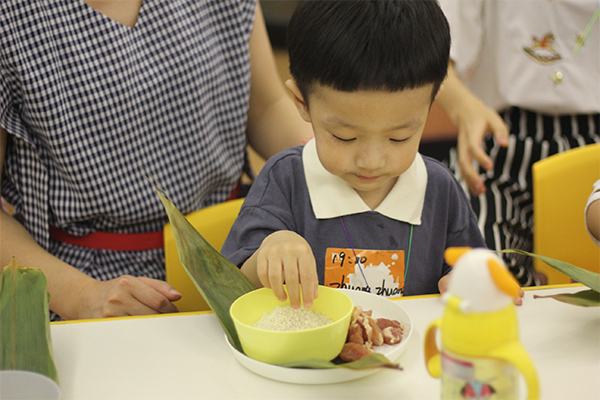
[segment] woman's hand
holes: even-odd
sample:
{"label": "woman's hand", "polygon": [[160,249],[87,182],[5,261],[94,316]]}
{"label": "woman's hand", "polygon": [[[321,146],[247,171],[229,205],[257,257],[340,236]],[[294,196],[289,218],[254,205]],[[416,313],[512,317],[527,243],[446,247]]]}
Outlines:
{"label": "woman's hand", "polygon": [[83,301],[78,318],[100,318],[177,312],[177,307],[171,303],[180,299],[182,295],[178,292],[167,282],[144,277],[136,277],[125,275],[118,278],[106,281],[91,280],[82,289],[81,296]]}
{"label": "woman's hand", "polygon": [[455,115],[454,122],[458,129],[457,150],[458,148],[458,162],[461,175],[464,179],[470,191],[475,195],[479,195],[485,192],[485,188],[483,180],[480,176],[477,167],[478,164],[487,171],[493,169],[493,163],[491,159],[485,152],[483,148],[483,141],[488,134],[493,134],[499,144],[504,147],[508,145],[508,129],[501,118],[496,111],[486,106],[478,99],[473,98],[469,104],[464,106],[463,111]]}
{"label": "woman's hand", "polygon": [[471,192],[475,195],[479,195],[485,192],[485,186],[474,163],[489,171],[493,168],[493,162],[483,149],[483,141],[488,134],[492,134],[499,145],[504,147],[508,146],[508,129],[502,119],[496,111],[488,107],[467,88],[460,80],[455,71],[451,62],[448,69],[448,75],[436,98],[436,102],[449,118],[458,130],[457,144],[458,152],[458,161],[460,172]]}

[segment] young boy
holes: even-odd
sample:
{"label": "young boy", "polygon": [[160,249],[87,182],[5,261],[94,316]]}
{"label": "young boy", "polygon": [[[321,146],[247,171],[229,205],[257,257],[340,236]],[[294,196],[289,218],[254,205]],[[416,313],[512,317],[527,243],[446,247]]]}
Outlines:
{"label": "young boy", "polygon": [[316,295],[317,283],[332,287],[359,289],[387,296],[436,293],[443,288],[450,268],[443,260],[444,249],[453,246],[486,247],[463,189],[447,169],[435,161],[418,155],[419,143],[431,104],[446,74],[449,56],[450,38],[446,19],[435,1],[389,1],[311,1],[301,4],[292,17],[288,29],[290,68],[293,80],[287,82],[301,116],[313,125],[314,139],[303,146],[287,150],[268,160],[252,187],[222,251],[254,284],[272,288],[278,299],[285,300],[284,282],[293,307],[300,306],[300,290],[305,306],[310,307]]}

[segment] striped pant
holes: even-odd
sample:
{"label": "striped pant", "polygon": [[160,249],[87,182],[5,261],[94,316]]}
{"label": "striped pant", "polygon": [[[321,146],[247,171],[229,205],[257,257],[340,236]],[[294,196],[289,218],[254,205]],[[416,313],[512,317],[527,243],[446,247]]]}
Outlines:
{"label": "striped pant", "polygon": [[[491,136],[485,140],[484,147],[494,163],[494,169],[490,171],[479,170],[485,182],[486,192],[478,197],[469,194],[472,206],[478,218],[479,226],[483,233],[488,247],[497,250],[515,248],[531,252],[533,248],[533,217],[532,164],[551,155],[573,148],[600,141],[600,114],[549,116],[513,107],[501,113],[509,129],[510,135],[508,148],[500,147]],[[514,254],[506,254],[505,260],[512,273],[523,286],[535,286],[533,263],[531,257]],[[456,148],[450,150],[449,167],[459,179]]]}

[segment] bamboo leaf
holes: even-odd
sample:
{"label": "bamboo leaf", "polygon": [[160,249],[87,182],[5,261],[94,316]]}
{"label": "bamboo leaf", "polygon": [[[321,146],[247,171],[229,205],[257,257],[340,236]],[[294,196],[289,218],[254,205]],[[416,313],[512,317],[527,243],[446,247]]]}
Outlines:
{"label": "bamboo leaf", "polygon": [[333,361],[329,361],[316,359],[308,359],[282,364],[283,367],[302,368],[328,369],[335,368],[343,368],[356,370],[360,370],[376,368],[387,368],[401,370],[403,369],[397,363],[393,363],[382,354],[380,353],[373,353],[368,356],[359,360],[351,362],[336,362],[337,359]]}
{"label": "bamboo leaf", "polygon": [[240,271],[238,267],[234,265],[210,245],[175,206],[162,189],[154,185],[161,201],[168,215],[172,228],[181,262],[197,288],[217,317],[230,341],[237,350],[243,352],[233,321],[230,316],[229,311],[231,304],[240,296],[256,289]]}
{"label": "bamboo leaf", "polygon": [[46,277],[40,269],[20,266],[13,257],[10,264],[4,268],[0,276],[0,370],[21,370],[39,373],[47,376],[58,383],[58,374],[53,360],[49,320],[49,298]]}
{"label": "bamboo leaf", "polygon": [[574,280],[587,286],[596,292],[600,292],[600,274],[578,267],[566,262],[539,255],[516,249],[507,249],[500,252],[503,253],[513,253],[525,255],[540,259],[551,267],[568,276]]}
{"label": "bamboo leaf", "polygon": [[534,295],[534,299],[541,298],[553,298],[556,300],[569,304],[585,307],[593,307],[600,306],[600,293],[593,290],[587,290],[574,293],[565,293],[553,295],[543,296],[538,295]]}

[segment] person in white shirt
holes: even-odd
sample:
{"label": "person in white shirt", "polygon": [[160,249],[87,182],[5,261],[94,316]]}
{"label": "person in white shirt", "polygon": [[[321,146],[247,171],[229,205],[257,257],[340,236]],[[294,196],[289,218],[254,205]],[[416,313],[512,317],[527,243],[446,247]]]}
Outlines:
{"label": "person in white shirt", "polygon": [[[536,161],[568,149],[600,141],[600,5],[599,1],[541,0],[519,1],[477,0],[439,0],[450,25],[452,41],[449,75],[436,101],[458,129],[457,147],[449,153],[449,165],[468,187],[473,208],[476,213],[488,247],[498,250],[513,248],[531,251],[533,246],[533,204],[531,166]],[[522,285],[544,284],[544,277],[534,272],[530,257],[511,255],[505,258],[512,272]]]}

